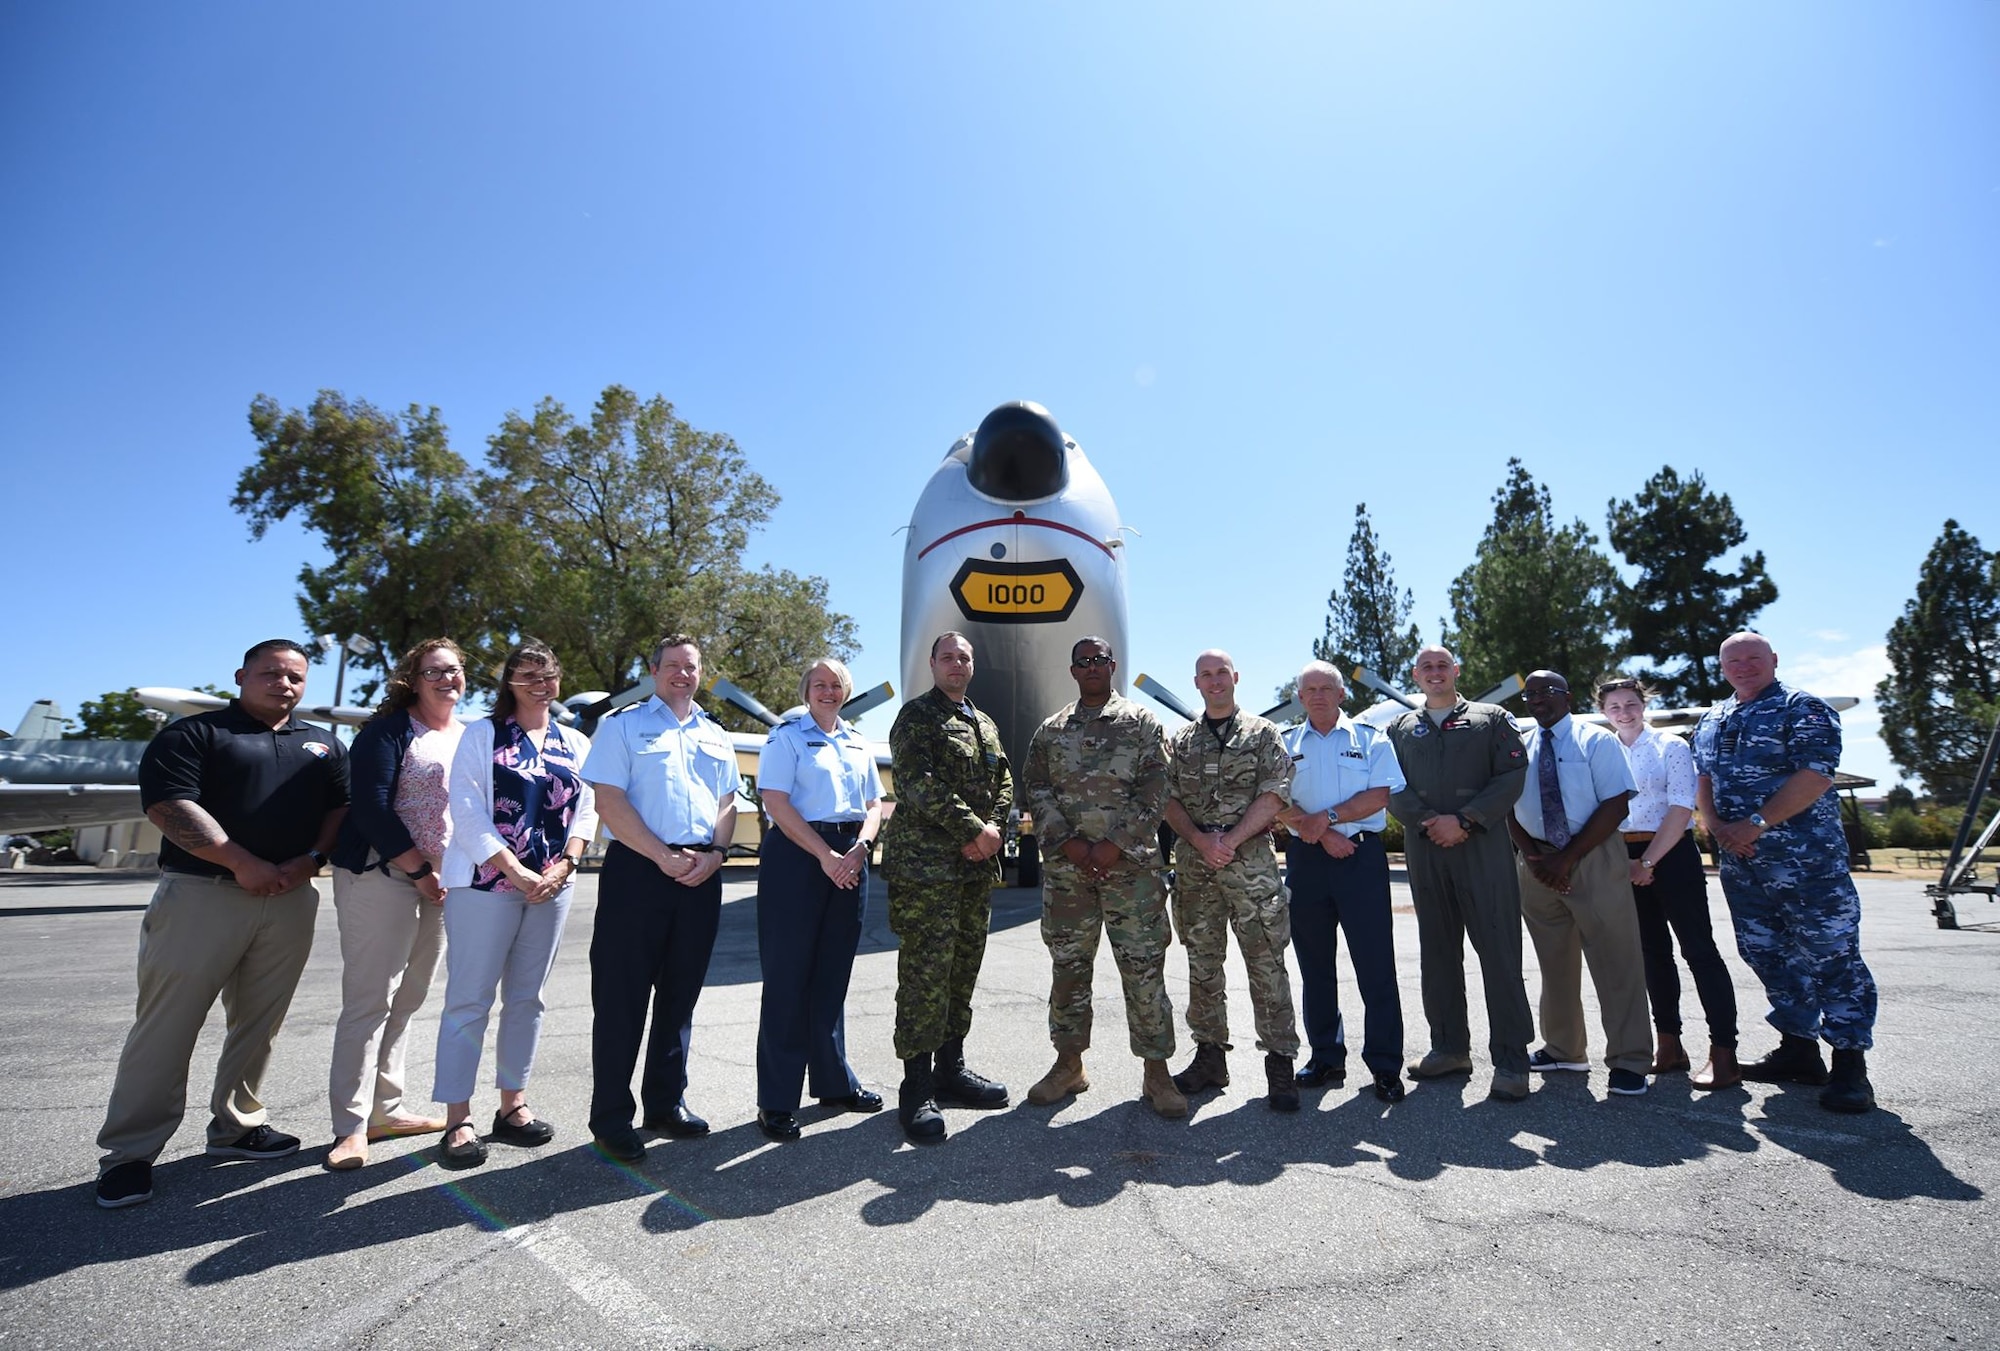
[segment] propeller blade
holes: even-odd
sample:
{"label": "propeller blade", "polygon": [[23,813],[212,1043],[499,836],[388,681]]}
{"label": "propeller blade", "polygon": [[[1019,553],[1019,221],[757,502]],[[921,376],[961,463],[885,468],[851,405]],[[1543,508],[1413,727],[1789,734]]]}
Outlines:
{"label": "propeller blade", "polygon": [[1416,709],[1419,705],[1415,700],[1397,689],[1367,667],[1357,665],[1352,672],[1352,678],[1358,684],[1377,693],[1407,709]]}
{"label": "propeller blade", "polygon": [[885,682],[880,685],[854,695],[843,705],[841,713],[844,718],[852,720],[877,707],[894,697],[894,690],[892,684]]}
{"label": "propeller blade", "polygon": [[1299,721],[1305,717],[1305,708],[1295,696],[1264,711],[1261,716],[1269,721],[1280,724],[1285,724]]}
{"label": "propeller blade", "polygon": [[1474,702],[1498,704],[1520,692],[1524,687],[1525,682],[1519,673],[1510,676],[1481,695]]}
{"label": "propeller blade", "polygon": [[747,691],[719,674],[708,682],[707,690],[718,698],[771,728],[779,726],[782,720]]}
{"label": "propeller blade", "polygon": [[1134,688],[1143,692],[1166,708],[1189,721],[1196,721],[1197,715],[1169,689],[1146,674],[1140,674],[1133,682]]}

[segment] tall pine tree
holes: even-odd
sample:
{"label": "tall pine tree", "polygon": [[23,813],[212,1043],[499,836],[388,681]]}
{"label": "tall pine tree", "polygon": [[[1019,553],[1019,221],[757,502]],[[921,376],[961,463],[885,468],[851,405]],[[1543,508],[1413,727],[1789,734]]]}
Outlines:
{"label": "tall pine tree", "polygon": [[[1357,665],[1367,666],[1388,680],[1396,681],[1409,669],[1421,644],[1418,627],[1410,620],[1414,609],[1413,593],[1407,588],[1397,591],[1391,557],[1381,546],[1364,502],[1358,504],[1341,587],[1329,595],[1324,635],[1313,644],[1314,658],[1335,664],[1345,674]],[[1372,704],[1377,697],[1365,689],[1354,691],[1349,701],[1362,708]]]}
{"label": "tall pine tree", "polygon": [[1778,589],[1768,576],[1762,551],[1741,556],[1733,573],[1718,572],[1709,564],[1742,544],[1748,536],[1728,496],[1711,493],[1698,470],[1684,480],[1672,467],[1662,467],[1632,500],[1608,504],[1609,543],[1640,574],[1629,586],[1620,581],[1616,593],[1619,617],[1630,635],[1630,651],[1661,664],[1643,674],[1669,703],[1708,703],[1728,693],[1716,663],[1721,640],[1750,626],[1759,612],[1777,599]]}
{"label": "tall pine tree", "polygon": [[2000,708],[2000,553],[1987,553],[1976,539],[1949,518],[1922,565],[1915,595],[1886,638],[1893,674],[1878,685],[1876,695],[1884,739],[1895,762],[1905,773],[1920,778],[1933,796],[1948,802],[1966,796]]}
{"label": "tall pine tree", "polygon": [[1594,534],[1581,519],[1560,527],[1555,523],[1550,492],[1535,481],[1518,458],[1509,458],[1505,483],[1493,494],[1494,516],[1478,545],[1475,560],[1450,587],[1452,615],[1445,637],[1464,667],[1460,686],[1469,696],[1510,676],[1545,667],[1567,676],[1573,689],[1583,691],[1612,667],[1621,647],[1615,607],[1617,576]]}

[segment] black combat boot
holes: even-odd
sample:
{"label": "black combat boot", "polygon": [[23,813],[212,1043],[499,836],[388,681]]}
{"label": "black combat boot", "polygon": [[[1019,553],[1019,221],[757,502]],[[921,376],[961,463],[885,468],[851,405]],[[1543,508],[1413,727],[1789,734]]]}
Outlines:
{"label": "black combat boot", "polygon": [[1297,1086],[1294,1070],[1294,1057],[1268,1053],[1264,1056],[1267,1079],[1267,1102],[1272,1111],[1297,1112],[1301,1105],[1301,1096]]}
{"label": "black combat boot", "polygon": [[1832,1050],[1832,1067],[1829,1079],[1819,1098],[1822,1107],[1835,1112],[1854,1114],[1867,1112],[1875,1106],[1875,1098],[1866,1072],[1865,1053],[1862,1049],[1836,1049]]}
{"label": "black combat boot", "polygon": [[1789,1082],[1812,1086],[1825,1085],[1828,1081],[1828,1071],[1815,1040],[1782,1033],[1780,1045],[1760,1060],[1740,1066],[1742,1078],[1753,1082],[1780,1083]]}
{"label": "black combat boot", "polygon": [[980,1109],[995,1109],[1008,1107],[1009,1097],[1006,1087],[968,1069],[964,1061],[962,1037],[944,1042],[936,1054],[936,1072],[933,1084],[934,1095],[938,1104]]}
{"label": "black combat boot", "polygon": [[927,1053],[905,1061],[905,1074],[898,1091],[898,1115],[906,1135],[913,1143],[924,1144],[941,1142],[946,1137],[946,1123],[933,1098],[932,1056]]}
{"label": "black combat boot", "polygon": [[1174,1084],[1183,1094],[1190,1097],[1210,1087],[1227,1088],[1230,1081],[1225,1053],[1227,1048],[1221,1044],[1197,1043],[1194,1058],[1184,1070],[1173,1076]]}

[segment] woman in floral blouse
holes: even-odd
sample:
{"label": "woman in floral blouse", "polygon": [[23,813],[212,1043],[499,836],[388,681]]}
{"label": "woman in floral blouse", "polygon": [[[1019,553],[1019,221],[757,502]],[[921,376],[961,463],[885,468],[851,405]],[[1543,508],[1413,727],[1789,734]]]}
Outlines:
{"label": "woman in floral blouse", "polygon": [[560,665],[551,649],[531,639],[510,653],[503,668],[500,692],[490,717],[467,725],[451,773],[452,839],[446,856],[444,922],[447,941],[447,985],[436,1059],[436,1099],[448,1105],[443,1160],[452,1166],[474,1166],[486,1160],[487,1146],[471,1120],[470,1104],[487,1022],[497,987],[501,1004],[496,1050],[499,1103],[489,1138],[524,1146],[544,1145],[555,1135],[552,1124],[536,1116],[525,1097],[545,1007],[543,993],[569,909],[575,872],[597,825],[592,791],[578,773],[590,746],[583,734],[560,726],[551,715],[560,691]]}

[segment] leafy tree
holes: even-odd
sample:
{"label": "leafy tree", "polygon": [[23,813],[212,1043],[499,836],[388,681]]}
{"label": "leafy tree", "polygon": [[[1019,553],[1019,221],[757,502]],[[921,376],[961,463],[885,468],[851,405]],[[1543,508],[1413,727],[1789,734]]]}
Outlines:
{"label": "leafy tree", "polygon": [[541,582],[512,598],[513,620],[563,651],[582,683],[618,691],[638,677],[652,645],[665,630],[682,629],[702,641],[707,666],[782,709],[794,702],[799,667],[816,654],[849,655],[855,647],[852,620],[828,610],[825,581],[776,570],[748,571],[740,562],[750,534],[766,522],[779,497],[727,435],[695,430],[661,396],[642,401],[629,390],[612,385],[583,424],[554,399],[544,399],[529,417],[510,413],[490,444],[491,473],[481,488],[490,512],[520,521],[544,565]]}
{"label": "leafy tree", "polygon": [[[1411,620],[1414,609],[1413,593],[1409,589],[1397,590],[1391,557],[1381,546],[1364,502],[1356,510],[1341,587],[1329,595],[1324,635],[1312,645],[1314,657],[1334,664],[1346,673],[1363,664],[1390,681],[1409,669],[1421,645],[1419,630]],[[1379,697],[1366,689],[1351,690],[1349,702],[1364,709]]]}
{"label": "leafy tree", "polygon": [[452,636],[472,655],[470,679],[489,682],[505,649],[528,634],[551,644],[569,669],[568,688],[622,690],[639,677],[652,644],[665,630],[686,630],[702,641],[708,664],[779,708],[793,703],[799,668],[814,655],[850,655],[856,646],[852,620],[829,609],[825,580],[741,563],[750,534],[766,522],[778,498],[729,437],[691,428],[666,400],[611,386],[582,423],[549,398],[527,416],[511,413],[489,441],[486,467],[474,470],[452,449],[439,411],[413,407],[396,418],[327,390],[306,410],[285,410],[261,395],[250,410],[260,458],[240,476],[234,506],[250,519],[253,538],[294,513],[325,544],[331,563],[301,570],[301,611],[311,631],[373,638],[383,673],[406,648],[429,636]]}
{"label": "leafy tree", "polygon": [[65,719],[77,728],[63,733],[66,740],[106,740],[149,741],[165,721],[164,716],[140,703],[133,688],[104,693],[96,700],[84,700],[76,719]]}
{"label": "leafy tree", "polygon": [[1887,643],[1892,672],[1875,690],[1884,739],[1898,768],[1921,779],[1932,796],[1951,802],[1967,796],[2000,707],[2000,553],[1988,553],[1974,537],[1949,518],[1921,567],[1916,592],[1890,630]]}
{"label": "leafy tree", "polygon": [[1739,557],[1734,572],[1719,572],[1709,565],[1743,543],[1747,534],[1728,496],[1711,493],[1698,470],[1684,479],[1669,465],[1650,478],[1632,501],[1612,501],[1608,507],[1609,543],[1640,574],[1630,586],[1620,581],[1616,589],[1617,615],[1630,634],[1630,651],[1666,664],[1643,674],[1670,703],[1708,703],[1727,693],[1717,665],[1720,643],[1731,634],[1751,626],[1754,617],[1778,597],[1761,551]]}
{"label": "leafy tree", "polygon": [[1547,487],[1537,484],[1518,458],[1509,458],[1506,480],[1493,496],[1494,515],[1477,548],[1474,562],[1453,581],[1450,590],[1452,613],[1445,637],[1464,667],[1461,689],[1474,693],[1512,675],[1543,667],[1564,674],[1579,691],[1610,669],[1621,652],[1615,614],[1616,574],[1593,532],[1579,519],[1558,528]]}
{"label": "leafy tree", "polygon": [[[262,394],[250,406],[250,424],[259,445],[258,459],[240,473],[232,506],[248,518],[253,540],[294,515],[318,537],[333,560],[323,567],[301,567],[300,614],[309,632],[368,637],[377,645],[373,660],[383,677],[407,648],[429,637],[451,636],[473,656],[467,680],[479,684],[507,645],[507,634],[493,622],[495,592],[515,580],[501,564],[523,551],[506,547],[513,526],[484,515],[476,495],[477,479],[449,444],[447,429],[437,409],[412,407],[393,416],[334,391],[321,391],[309,410],[285,409]],[[373,680],[364,681],[357,697],[364,698]],[[350,668],[369,659],[349,656]]]}

